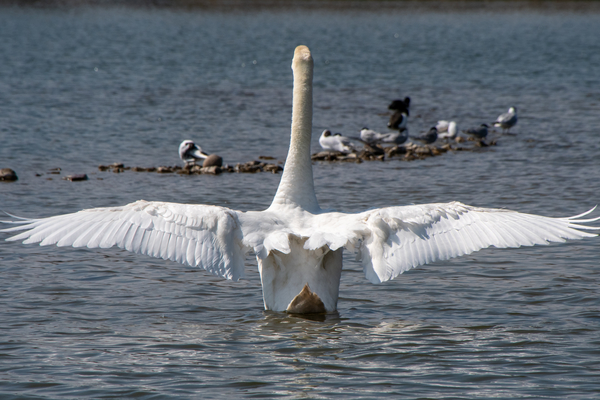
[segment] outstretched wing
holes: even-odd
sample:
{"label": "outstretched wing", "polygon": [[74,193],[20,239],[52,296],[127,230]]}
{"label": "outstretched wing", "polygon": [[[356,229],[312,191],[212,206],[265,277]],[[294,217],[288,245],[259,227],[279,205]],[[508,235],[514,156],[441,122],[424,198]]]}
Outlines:
{"label": "outstretched wing", "polygon": [[350,249],[358,247],[366,277],[373,283],[377,283],[389,280],[414,267],[436,261],[453,258],[492,246],[499,248],[529,246],[554,242],[563,242],[567,239],[579,239],[596,235],[583,230],[598,230],[600,227],[592,227],[581,224],[598,221],[600,217],[589,219],[581,219],[594,209],[577,216],[565,218],[553,218],[500,209],[491,209],[471,207],[457,202],[443,204],[433,204],[383,208],[352,215],[337,214],[337,223],[328,225],[336,228],[335,232],[321,233],[330,241],[343,234],[349,237],[345,246]]}
{"label": "outstretched wing", "polygon": [[76,213],[61,215],[40,219],[25,219],[10,222],[18,226],[2,230],[2,232],[25,231],[6,240],[22,240],[26,243],[42,242],[39,245],[49,245],[97,248],[105,248],[116,246],[130,251],[201,267],[212,273],[235,281],[244,276],[244,258],[246,250],[242,244],[238,212],[223,207],[203,205],[190,205],[160,202],[148,202],[141,200],[122,207],[88,209]]}

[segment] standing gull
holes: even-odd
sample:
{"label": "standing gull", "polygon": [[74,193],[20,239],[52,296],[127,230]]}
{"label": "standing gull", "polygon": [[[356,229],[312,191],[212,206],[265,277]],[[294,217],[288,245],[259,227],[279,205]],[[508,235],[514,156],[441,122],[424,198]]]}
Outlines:
{"label": "standing gull", "polygon": [[499,116],[493,124],[497,127],[501,127],[504,133],[509,132],[510,128],[516,125],[518,119],[517,115],[517,111],[516,107],[510,107],[507,113],[504,113]]}
{"label": "standing gull", "polygon": [[394,114],[390,118],[387,126],[391,129],[397,129],[401,131],[406,130],[408,120],[410,103],[410,98],[405,96],[404,100],[397,99],[392,101],[388,108],[391,110],[395,110]]}
{"label": "standing gull", "polygon": [[319,206],[314,189],[311,156],[313,58],[307,46],[298,46],[295,51],[292,66],[294,77],[292,122],[290,146],[283,175],[271,206],[263,211],[240,211],[209,205],[138,201],[125,206],[91,209],[47,218],[6,221],[18,225],[2,231],[7,232],[24,231],[8,239],[47,245],[108,248],[116,245],[127,250],[201,267],[214,274],[234,280],[244,277],[244,257],[252,249],[257,256],[265,309],[298,313],[331,312],[336,311],[342,266],[342,252],[344,248],[358,252],[366,278],[373,283],[387,281],[414,267],[467,254],[486,247],[515,247],[584,238],[596,235],[585,231],[600,228],[586,225],[600,218],[581,219],[592,211],[568,218],[553,218],[505,210],[473,207],[456,202],[379,208],[357,213],[324,212]]}

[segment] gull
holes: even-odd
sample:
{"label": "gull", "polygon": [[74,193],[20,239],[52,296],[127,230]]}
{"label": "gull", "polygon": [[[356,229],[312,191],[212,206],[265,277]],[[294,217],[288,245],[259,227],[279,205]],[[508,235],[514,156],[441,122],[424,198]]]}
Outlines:
{"label": "gull", "polygon": [[347,138],[338,133],[334,135],[328,130],[324,130],[319,140],[320,146],[325,150],[333,151],[337,151],[343,153],[352,153],[355,149],[349,138]]}
{"label": "gull", "polygon": [[389,144],[398,145],[402,144],[407,141],[408,137],[408,131],[406,130],[399,132],[380,133],[365,127],[360,132],[360,139],[365,142],[369,144]]}
{"label": "gull", "polygon": [[455,139],[458,133],[457,125],[455,121],[449,121],[441,120],[437,122],[436,127],[438,134],[438,139]]}
{"label": "gull", "polygon": [[483,123],[478,127],[474,128],[470,128],[465,131],[463,131],[469,135],[481,140],[485,138],[487,136],[488,132],[488,128],[489,128],[487,124]]}
{"label": "gull", "polygon": [[213,205],[139,201],[120,207],[97,208],[40,219],[22,219],[4,222],[16,224],[2,232],[22,232],[7,239],[49,245],[97,248],[119,247],[131,251],[203,268],[216,275],[236,281],[244,276],[244,256],[252,250],[256,255],[261,281],[265,309],[293,313],[322,313],[336,311],[342,268],[342,252],[344,248],[357,253],[367,279],[374,284],[387,281],[412,268],[439,260],[446,260],[492,246],[500,248],[527,246],[597,236],[587,231],[600,228],[588,225],[600,218],[583,219],[590,211],[573,217],[554,218],[500,209],[474,207],[457,202],[385,207],[356,213],[345,213],[321,210],[314,189],[311,155],[313,59],[307,46],[298,46],[295,51],[292,63],[293,77],[293,101],[290,145],[284,171],[272,204],[264,211],[239,211]]}
{"label": "gull", "polygon": [[219,156],[214,154],[210,155],[204,152],[201,147],[196,144],[190,140],[184,140],[179,147],[179,156],[186,166],[191,165],[195,165],[197,160],[203,160],[203,166],[206,167],[215,165],[218,166],[222,166],[222,158]]}
{"label": "gull", "polygon": [[431,144],[435,142],[436,141],[438,137],[438,133],[436,127],[432,127],[428,132],[419,136],[414,137],[412,136],[410,137],[411,139],[419,141],[425,144]]}
{"label": "gull", "polygon": [[396,99],[398,100],[393,100],[388,107],[388,109],[393,110],[395,110],[401,113],[406,113],[404,114],[409,115],[410,98],[405,96],[404,100]]}
{"label": "gull", "polygon": [[516,125],[518,119],[517,116],[517,111],[516,107],[510,107],[507,113],[504,113],[499,116],[493,124],[497,127],[501,127],[504,133],[509,132],[510,128]]}
{"label": "gull", "polygon": [[403,112],[397,111],[391,116],[389,121],[388,124],[388,128],[392,129],[396,129],[400,131],[402,131],[406,129],[408,121],[408,114],[407,112]]}

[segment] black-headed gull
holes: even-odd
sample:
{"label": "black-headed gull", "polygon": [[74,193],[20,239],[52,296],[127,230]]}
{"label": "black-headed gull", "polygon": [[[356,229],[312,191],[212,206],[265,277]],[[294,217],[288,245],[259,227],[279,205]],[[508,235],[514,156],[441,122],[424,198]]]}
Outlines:
{"label": "black-headed gull", "polygon": [[511,127],[515,126],[518,120],[516,107],[510,107],[507,113],[504,113],[499,116],[494,123],[494,126],[502,128],[503,132],[509,132]]}
{"label": "black-headed gull", "polygon": [[332,135],[331,131],[326,129],[322,133],[319,139],[319,143],[321,147],[325,150],[332,151],[337,151],[343,153],[349,153],[354,152],[355,148],[353,144],[349,138],[345,137],[338,133]]}
{"label": "black-headed gull", "polygon": [[478,139],[483,139],[487,136],[488,132],[488,125],[484,123],[479,126],[480,127],[475,127],[469,128],[465,131],[464,132],[471,136],[472,136]]}
{"label": "black-headed gull", "polygon": [[431,144],[435,142],[438,138],[438,133],[436,127],[431,127],[428,132],[424,133],[419,136],[410,136],[411,139],[419,141],[425,144]]}
{"label": "black-headed gull", "polygon": [[384,133],[380,133],[365,127],[360,132],[360,139],[365,142],[371,145],[374,144],[381,144],[398,145],[402,144],[407,141],[408,137],[408,131],[406,130],[395,132]]}

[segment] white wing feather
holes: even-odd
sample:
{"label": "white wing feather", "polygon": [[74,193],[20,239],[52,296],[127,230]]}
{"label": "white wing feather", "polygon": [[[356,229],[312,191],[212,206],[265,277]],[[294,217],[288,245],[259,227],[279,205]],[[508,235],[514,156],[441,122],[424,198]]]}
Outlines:
{"label": "white wing feather", "polygon": [[306,238],[304,249],[315,250],[326,246],[335,251],[342,247],[358,253],[367,279],[374,283],[387,281],[414,267],[439,260],[446,260],[492,246],[500,248],[527,246],[597,236],[584,231],[600,229],[582,224],[600,220],[600,218],[580,219],[594,210],[569,218],[553,218],[505,210],[472,207],[457,202],[382,208],[355,214],[328,212],[313,214],[303,211],[297,216],[290,210],[281,214],[268,211],[243,213],[216,206],[139,201],[122,207],[93,209],[42,219],[16,221],[17,226],[2,231],[26,231],[6,240],[24,240],[24,244],[38,242],[42,245],[105,247],[117,246],[130,251],[201,267],[214,274],[234,280],[244,276],[243,262],[246,252],[253,248],[258,258],[265,258],[273,249],[286,254],[290,252],[289,236]]}
{"label": "white wing feather", "polygon": [[[346,244],[346,248],[353,249],[359,241],[359,257],[362,261],[366,278],[375,284],[389,280],[414,267],[439,260],[446,260],[492,246],[500,248],[511,247],[530,246],[538,244],[545,245],[551,242],[563,242],[567,239],[579,239],[596,235],[581,230],[596,230],[600,228],[580,225],[584,223],[598,221],[600,217],[591,219],[579,219],[592,211],[577,216],[566,218],[553,218],[499,209],[476,208],[456,202],[444,204],[433,204],[383,208],[341,217],[347,227],[346,232],[354,234]],[[334,236],[339,236],[343,232],[338,231]],[[363,229],[358,227],[357,223],[362,223]]]}
{"label": "white wing feather", "polygon": [[248,249],[242,245],[242,234],[237,212],[222,207],[205,205],[189,205],[160,202],[148,202],[141,200],[122,207],[88,209],[74,213],[45,218],[18,221],[19,226],[4,229],[3,232],[25,231],[6,240],[22,240],[26,243],[40,242],[40,245],[49,245],[98,248],[119,247],[129,251],[201,267],[213,274],[234,280],[244,276],[244,257]]}

